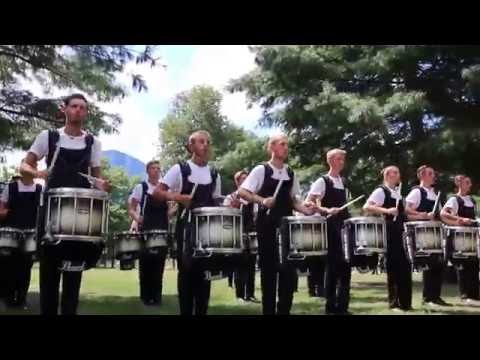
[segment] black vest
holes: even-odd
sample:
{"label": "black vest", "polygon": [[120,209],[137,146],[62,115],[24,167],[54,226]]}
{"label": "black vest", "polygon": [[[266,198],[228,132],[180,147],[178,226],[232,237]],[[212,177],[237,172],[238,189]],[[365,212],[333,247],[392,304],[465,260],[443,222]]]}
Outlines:
{"label": "black vest", "polygon": [[430,213],[433,209],[435,204],[435,200],[431,200],[427,198],[427,192],[423,187],[419,186],[416,186],[412,188],[412,190],[417,189],[419,189],[421,196],[421,200],[419,205],[416,211],[421,212],[425,212]]}
{"label": "black vest", "polygon": [[[215,205],[213,197],[213,192],[215,191],[217,178],[218,174],[217,170],[212,167],[210,169],[211,179],[212,179],[211,183],[206,185],[198,184],[191,204],[189,208],[193,209],[201,207],[209,207]],[[182,180],[182,185],[181,194],[189,194],[192,192],[194,184],[189,181],[188,177],[191,173],[191,168],[187,162],[180,162],[179,164],[181,172]],[[179,217],[183,211],[184,207],[179,203],[179,209],[178,213]]]}
{"label": "black vest", "polygon": [[[380,188],[384,191],[385,197],[384,203],[381,207],[388,209],[396,206],[396,199],[394,199],[391,195],[390,189],[386,186],[384,185],[380,185],[379,188]],[[398,206],[398,215],[395,224],[400,225],[403,227],[403,222],[406,220],[403,202],[403,200],[400,200]],[[394,219],[395,218],[391,215],[386,215],[385,217],[387,224],[392,224]]]}
{"label": "black vest", "polygon": [[[87,179],[86,179],[77,173],[80,172],[87,174],[90,166],[91,150],[94,140],[93,136],[89,133],[85,137],[86,148],[77,150],[72,149],[60,148],[57,158],[47,185],[47,188],[69,187],[80,188],[91,188],[90,184]],[[60,137],[59,131],[55,129],[48,132],[48,155],[46,161],[48,167],[49,167],[56,149],[56,145]]]}
{"label": "black vest", "polygon": [[474,199],[470,195],[470,198],[474,206],[472,207],[466,207],[464,201],[460,196],[456,195],[454,197],[456,198],[458,205],[458,211],[457,215],[464,218],[475,219],[476,217],[476,203]]}
{"label": "black vest", "polygon": [[244,205],[242,207],[243,227],[244,232],[250,232],[254,231],[255,226],[254,225],[254,204],[252,203],[248,203],[250,204]]}
{"label": "black vest", "polygon": [[142,229],[143,231],[160,229],[164,230],[168,230],[168,207],[166,201],[159,201],[152,197],[148,192],[148,185],[146,181],[141,182],[142,188],[142,197],[140,203],[141,214],[143,217],[143,222]]}
{"label": "black vest", "polygon": [[5,226],[23,229],[30,229],[35,228],[36,223],[37,209],[39,204],[40,194],[42,189],[41,185],[37,184],[34,192],[21,192],[20,193],[17,180],[8,184],[9,188],[8,190],[9,194],[8,207],[9,211],[4,223]]}
{"label": "black vest", "polygon": [[[324,196],[322,200],[322,206],[329,208],[335,207],[338,208],[346,204],[347,202],[347,188],[345,179],[342,176],[342,182],[344,186],[344,189],[339,189],[335,188],[333,182],[328,175],[321,176],[323,177],[325,184],[325,192]],[[349,218],[350,216],[349,212],[347,208],[337,215],[330,218],[329,221],[340,222],[342,225],[344,220]]]}
{"label": "black vest", "polygon": [[[288,166],[287,171],[289,177],[289,181],[284,181],[277,195],[274,206],[270,212],[269,217],[276,220],[280,220],[283,217],[288,216],[292,216],[293,205],[290,193],[293,185],[294,173]],[[258,194],[260,196],[264,198],[271,197],[274,195],[277,186],[280,181],[272,178],[273,170],[269,164],[264,164],[265,171],[263,184]],[[258,218],[263,219],[266,215],[268,209],[264,207],[260,207],[258,211]]]}

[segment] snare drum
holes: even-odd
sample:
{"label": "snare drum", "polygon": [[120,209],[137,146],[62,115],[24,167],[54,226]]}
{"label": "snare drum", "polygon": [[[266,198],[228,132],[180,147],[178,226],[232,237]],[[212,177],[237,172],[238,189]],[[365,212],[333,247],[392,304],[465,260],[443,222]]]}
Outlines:
{"label": "snare drum", "polygon": [[376,256],[385,253],[387,248],[386,243],[386,224],[383,217],[354,217],[344,221],[343,236],[343,245],[345,259],[347,262],[354,263],[361,257],[365,257]]}
{"label": "snare drum", "polygon": [[151,230],[147,231],[143,232],[144,245],[144,249],[148,252],[153,254],[158,253],[158,248],[166,248],[168,245],[168,230]]}
{"label": "snare drum", "polygon": [[134,264],[136,259],[138,259],[140,252],[142,248],[142,237],[141,233],[126,231],[121,232],[113,233],[113,238],[115,253],[115,258],[120,260],[120,270],[130,270],[134,268]]}
{"label": "snare drum", "polygon": [[0,228],[0,255],[7,255],[5,256],[11,255],[15,251],[20,249],[23,232],[19,229],[9,227]]}
{"label": "snare drum", "polygon": [[326,256],[328,248],[327,243],[327,222],[325,217],[319,216],[290,216],[282,218],[282,224],[279,232],[280,262],[284,262],[288,260],[303,260],[308,257],[317,256]]}
{"label": "snare drum", "polygon": [[37,249],[37,243],[36,236],[37,234],[36,229],[29,229],[23,231],[23,239],[21,249],[22,252],[33,255],[36,253]]}
{"label": "snare drum", "polygon": [[245,242],[245,246],[244,246],[248,253],[253,254],[257,254],[258,252],[258,242],[257,233],[255,232],[249,232],[248,234],[244,234]]}
{"label": "snare drum", "polygon": [[[105,245],[105,236],[108,230],[109,195],[104,191],[82,188],[53,188],[46,193],[47,198],[46,203],[44,235],[41,244],[46,242],[49,246],[49,252],[64,263],[63,271],[78,271],[95,267]],[[71,265],[75,270],[67,269]],[[74,262],[82,265],[72,265]]]}
{"label": "snare drum", "polygon": [[445,226],[446,236],[446,257],[454,259],[463,259],[477,257],[480,253],[478,249],[479,227]]}
{"label": "snare drum", "polygon": [[445,242],[443,234],[443,227],[441,222],[437,221],[413,221],[404,223],[405,229],[404,245],[407,251],[408,258],[413,265],[421,259],[419,258],[428,258],[432,255],[435,254],[443,256],[445,249]]}
{"label": "snare drum", "polygon": [[47,206],[45,226],[45,230],[46,236],[50,235],[56,240],[67,240],[93,242],[103,242],[105,235],[108,231],[108,213],[109,211],[108,194],[103,191],[93,189],[77,188],[54,188],[47,191]]}
{"label": "snare drum", "polygon": [[192,210],[193,220],[193,257],[208,257],[214,254],[227,255],[241,254],[244,250],[244,244],[242,240],[243,231],[242,222],[242,214],[239,209],[220,207],[202,207]]}

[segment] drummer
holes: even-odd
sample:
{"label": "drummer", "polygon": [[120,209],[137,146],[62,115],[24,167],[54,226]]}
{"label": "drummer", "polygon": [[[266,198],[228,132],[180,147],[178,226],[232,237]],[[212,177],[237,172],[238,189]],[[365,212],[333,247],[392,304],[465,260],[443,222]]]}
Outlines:
{"label": "drummer", "polygon": [[[242,184],[238,191],[240,196],[249,203],[262,205],[259,209],[256,225],[259,249],[259,261],[261,272],[262,306],[264,315],[289,315],[292,305],[296,274],[293,269],[284,267],[278,272],[278,248],[276,233],[280,226],[282,217],[291,216],[294,209],[303,214],[310,215],[314,213],[314,208],[303,204],[299,199],[299,183],[292,170],[286,163],[288,156],[288,137],[284,134],[274,134],[268,139],[267,150],[271,157],[269,162],[255,167]],[[283,181],[275,199],[273,196],[281,180]],[[277,273],[278,275],[278,305],[276,309],[277,283]]]}
{"label": "drummer", "polygon": [[[17,177],[5,187],[1,195],[0,202],[0,221],[3,221],[3,226],[24,230],[33,229],[35,228],[37,212],[42,186],[34,182],[34,178],[27,173],[22,176]],[[9,256],[4,258],[8,265],[6,270],[9,276],[4,277],[5,273],[0,275],[2,278],[7,280],[4,289],[6,293],[6,302],[7,306],[25,309],[29,309],[26,300],[30,282],[33,259],[31,255],[18,251]]]}
{"label": "drummer", "polygon": [[[82,188],[91,188],[90,183],[77,172],[88,173],[97,178],[94,185],[100,190],[111,191],[111,186],[108,181],[101,179],[101,145],[100,141],[83,129],[83,125],[88,113],[88,104],[86,98],[80,94],[74,94],[65,98],[61,111],[65,116],[65,126],[59,129],[45,130],[38,135],[28,152],[25,161],[21,166],[21,173],[25,176],[46,179],[46,188],[50,189],[63,187]],[[39,248],[40,272],[40,301],[41,313],[45,315],[57,315],[58,311],[60,278],[63,277],[61,302],[61,314],[68,315],[74,315],[77,311],[82,275],[82,271],[61,271],[65,264],[56,256],[55,245],[45,244]],[[37,170],[37,162],[45,157],[48,168],[52,166],[50,175],[46,170]],[[101,251],[97,246],[92,244],[90,248],[91,253],[100,255]]]}
{"label": "drummer", "polygon": [[[347,189],[345,185],[345,179],[340,175],[345,165],[346,151],[339,149],[332,149],[326,153],[326,159],[329,166],[329,172],[318,179],[312,184],[309,194],[307,196],[306,202],[312,206],[319,205],[318,209],[323,214],[331,216],[327,221],[328,243],[328,252],[326,264],[326,279],[325,283],[326,301],[326,306],[325,310],[327,314],[349,314],[348,309],[350,294],[351,268],[349,264],[345,261],[342,249],[342,245],[341,230],[343,225],[343,221],[349,218],[349,214],[348,209],[340,210],[340,207],[346,204],[347,200]],[[320,272],[320,277],[319,281],[322,281],[323,272]]]}
{"label": "drummer", "polygon": [[[129,203],[128,214],[136,224],[138,231],[159,230],[164,230],[168,231],[168,207],[166,202],[153,199],[152,194],[154,190],[160,183],[160,162],[153,160],[146,164],[146,171],[148,176],[148,180],[137,184],[133,190]],[[140,298],[145,306],[161,305],[162,301],[163,275],[168,248],[159,248],[156,254],[149,253],[148,251],[142,251],[139,258],[139,270]]]}
{"label": "drummer", "polygon": [[[421,184],[412,188],[406,199],[406,212],[409,221],[433,221],[439,218],[439,212],[434,214],[434,209],[437,199],[437,195],[434,190],[433,185],[435,184],[436,176],[433,168],[426,165],[422,165],[417,170],[417,177]],[[450,306],[441,297],[441,292],[444,266],[441,258],[433,254],[427,268],[423,272],[423,303],[432,306],[438,305],[445,306]]]}
{"label": "drummer", "polygon": [[[477,226],[476,220],[476,203],[472,196],[469,195],[471,190],[472,184],[470,177],[463,175],[458,175],[453,179],[458,190],[456,194],[450,197],[444,206],[441,212],[441,220],[450,226],[459,226],[464,227]],[[478,302],[479,298],[479,261],[477,256],[473,259],[469,259],[463,262],[461,269],[457,268],[459,290],[462,301],[466,303]]]}
{"label": "drummer", "polygon": [[[208,132],[201,130],[193,133],[188,137],[187,150],[191,155],[191,159],[185,162],[180,162],[169,169],[153,193],[153,197],[161,201],[174,201],[179,203],[178,216],[176,226],[178,275],[178,292],[181,315],[207,315],[210,294],[211,282],[205,278],[205,274],[196,267],[185,262],[183,256],[184,230],[188,224],[188,212],[182,217],[183,208],[193,209],[208,206],[215,206],[221,196],[221,180],[217,170],[209,165],[211,136]],[[199,184],[193,196],[191,194],[195,184]]]}
{"label": "drummer", "polygon": [[376,188],[371,194],[363,208],[368,213],[385,216],[387,237],[386,268],[387,272],[388,294],[389,305],[390,309],[397,311],[408,311],[412,310],[412,277],[410,265],[405,252],[403,241],[404,222],[406,218],[402,197],[397,188],[396,188],[400,181],[400,172],[397,166],[388,166],[382,172],[384,180],[383,184]]}
{"label": "drummer", "polygon": [[[250,253],[243,267],[234,273],[234,277],[236,296],[239,301],[258,302],[254,295],[255,287],[255,270],[257,255]],[[240,197],[237,190],[231,194],[227,195],[224,201],[224,206],[242,209],[243,223],[243,230],[245,234],[252,233],[255,229],[254,218],[255,210],[258,209],[258,204],[249,203]],[[234,176],[235,185],[239,188],[248,176],[248,172],[243,170],[237,172]]]}

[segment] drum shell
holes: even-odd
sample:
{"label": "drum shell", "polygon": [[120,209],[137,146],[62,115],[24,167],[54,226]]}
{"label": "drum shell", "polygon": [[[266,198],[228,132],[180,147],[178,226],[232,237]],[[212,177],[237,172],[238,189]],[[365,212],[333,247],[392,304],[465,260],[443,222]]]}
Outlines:
{"label": "drum shell", "polygon": [[3,227],[5,228],[0,228],[0,249],[3,249],[5,253],[9,253],[11,251],[17,250],[20,248],[23,234],[22,230],[8,227]]}
{"label": "drum shell", "polygon": [[279,232],[280,258],[281,262],[289,260],[300,260],[309,257],[322,257],[326,256],[328,251],[327,224],[326,218],[319,216],[290,216],[283,218]]}
{"label": "drum shell", "polygon": [[113,236],[115,252],[115,257],[118,258],[123,254],[138,254],[142,249],[142,234],[137,232],[129,232],[125,232],[115,233]]}
{"label": "drum shell", "polygon": [[236,209],[221,207],[204,207],[192,210],[193,218],[193,222],[192,233],[194,241],[193,247],[194,249],[194,254],[205,252],[221,254],[241,254],[244,250],[242,219],[242,215],[240,210]]}
{"label": "drum shell", "polygon": [[167,247],[168,245],[168,237],[169,235],[167,230],[152,230],[148,231],[143,231],[144,247],[146,249],[150,249],[162,247]]}
{"label": "drum shell", "polygon": [[342,232],[343,245],[345,259],[348,261],[353,261],[353,257],[358,256],[371,256],[378,254],[386,253],[387,246],[386,245],[386,225],[384,219],[380,217],[356,217],[345,220]]}
{"label": "drum shell", "polygon": [[[446,243],[445,239],[443,226],[441,222],[435,221],[414,221],[405,223],[404,244],[407,255],[411,263],[415,265],[417,264],[421,266],[425,265],[426,259],[434,256],[443,258],[445,253],[445,247]],[[436,257],[434,261],[438,261]]]}
{"label": "drum shell", "polygon": [[479,228],[475,227],[445,226],[445,230],[446,234],[447,250],[449,257],[455,258],[478,257],[479,251]]}
{"label": "drum shell", "polygon": [[36,229],[30,229],[28,230],[24,230],[23,232],[22,251],[25,253],[31,254],[35,254],[37,250],[37,241],[36,237],[37,233],[36,234]]}
{"label": "drum shell", "polygon": [[101,191],[92,189],[62,188],[56,188],[47,191],[47,203],[45,227],[45,232],[51,234],[55,239],[81,241],[103,241],[104,236],[107,231],[108,221],[108,193]]}
{"label": "drum shell", "polygon": [[257,254],[258,252],[258,240],[257,233],[255,232],[251,232],[247,234],[244,234],[244,239],[245,243],[244,247],[249,253],[253,254]]}

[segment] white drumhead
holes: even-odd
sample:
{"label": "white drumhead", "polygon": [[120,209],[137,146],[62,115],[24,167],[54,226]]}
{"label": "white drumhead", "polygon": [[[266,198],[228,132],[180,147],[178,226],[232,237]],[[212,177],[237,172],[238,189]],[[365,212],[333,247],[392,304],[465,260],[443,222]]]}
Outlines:
{"label": "white drumhead", "polygon": [[227,207],[199,207],[201,208],[196,208],[191,211],[195,215],[200,215],[204,216],[213,215],[213,216],[217,215],[236,216],[240,216],[242,213],[240,209],[231,208]]}

